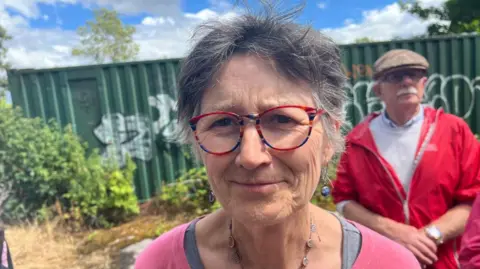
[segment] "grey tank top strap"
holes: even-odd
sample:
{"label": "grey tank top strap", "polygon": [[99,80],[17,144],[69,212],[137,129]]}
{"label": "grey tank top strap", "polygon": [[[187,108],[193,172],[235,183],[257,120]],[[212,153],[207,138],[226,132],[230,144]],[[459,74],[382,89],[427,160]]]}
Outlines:
{"label": "grey tank top strap", "polygon": [[[352,224],[345,220],[345,219],[334,214],[339,220],[341,224],[343,232],[342,245],[342,269],[351,269],[360,251],[361,247],[361,235],[358,229]],[[184,251],[191,269],[204,269],[199,253],[196,240],[195,231],[195,226],[199,219],[195,219],[189,226],[186,230],[184,240]]]}
{"label": "grey tank top strap", "polygon": [[357,258],[361,248],[362,243],[362,239],[360,231],[351,223],[346,220],[342,217],[336,216],[338,215],[331,213],[338,218],[341,224],[343,232],[342,253],[342,269],[351,269]]}

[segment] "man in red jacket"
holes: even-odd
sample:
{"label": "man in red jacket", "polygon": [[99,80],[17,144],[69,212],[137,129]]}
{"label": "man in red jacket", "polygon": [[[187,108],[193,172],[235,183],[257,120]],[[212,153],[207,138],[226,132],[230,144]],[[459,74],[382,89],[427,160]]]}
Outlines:
{"label": "man in red jacket", "polygon": [[450,269],[459,267],[457,252],[460,248],[461,238],[475,195],[480,189],[480,146],[468,126],[461,118],[421,104],[427,79],[428,61],[422,56],[410,50],[392,50],[383,55],[374,65],[375,92],[385,105],[385,110],[380,113],[373,113],[356,126],[347,136],[346,149],[340,160],[332,194],[337,205],[337,210],[347,218],[362,224],[403,245],[410,250],[425,267],[431,269]]}
{"label": "man in red jacket", "polygon": [[475,201],[472,208],[470,216],[465,229],[465,232],[462,237],[462,245],[459,257],[460,263],[462,269],[476,269],[480,268],[480,193],[478,193]]}

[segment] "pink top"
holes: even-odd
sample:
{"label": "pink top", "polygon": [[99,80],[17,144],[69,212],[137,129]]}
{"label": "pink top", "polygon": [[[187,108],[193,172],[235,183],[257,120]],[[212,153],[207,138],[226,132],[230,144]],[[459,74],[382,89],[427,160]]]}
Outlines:
{"label": "pink top", "polygon": [[[412,253],[402,246],[395,242],[357,223],[351,222],[358,228],[362,235],[362,246],[359,254],[352,268],[353,269],[381,269],[385,268],[394,269],[421,269],[420,265]],[[181,225],[162,235],[149,245],[140,255],[136,260],[135,269],[190,269],[184,250],[183,244],[185,232],[189,223]]]}
{"label": "pink top", "polygon": [[471,269],[480,268],[480,193],[478,193],[475,201],[472,207],[468,222],[467,222],[464,234],[463,233],[462,239],[461,250],[459,255],[459,259],[462,269]]}

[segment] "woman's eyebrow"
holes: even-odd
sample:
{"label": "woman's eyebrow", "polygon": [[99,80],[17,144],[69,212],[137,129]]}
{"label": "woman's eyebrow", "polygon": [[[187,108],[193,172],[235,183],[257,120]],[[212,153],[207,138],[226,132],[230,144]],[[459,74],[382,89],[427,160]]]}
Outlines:
{"label": "woman's eyebrow", "polygon": [[230,111],[236,108],[235,107],[239,108],[236,106],[230,102],[226,102],[222,103],[217,103],[203,106],[205,109],[201,112],[203,113],[207,112],[222,111]]}

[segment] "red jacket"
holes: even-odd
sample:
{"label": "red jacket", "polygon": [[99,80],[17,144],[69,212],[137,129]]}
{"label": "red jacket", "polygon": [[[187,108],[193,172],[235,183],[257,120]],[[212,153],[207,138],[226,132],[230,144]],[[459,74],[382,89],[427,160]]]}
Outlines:
{"label": "red jacket", "polygon": [[472,208],[471,214],[467,223],[465,231],[462,238],[462,245],[459,257],[460,263],[462,269],[476,269],[480,268],[480,194],[479,192]]}
{"label": "red jacket", "polygon": [[[480,189],[480,143],[476,140],[469,127],[461,118],[429,107],[425,107],[425,115],[420,137],[420,142],[417,148],[418,163],[413,174],[410,190],[407,194],[391,165],[380,155],[369,128],[370,121],[379,114],[372,114],[354,128],[347,136],[346,151],[341,157],[337,172],[337,178],[334,182],[332,194],[336,203],[346,200],[355,200],[371,211],[388,218],[420,228],[424,227],[444,214],[451,208],[460,203],[472,203],[476,194]],[[461,238],[445,242],[439,248],[437,253],[439,260],[428,269],[450,269],[459,267],[457,252],[460,246]]]}

